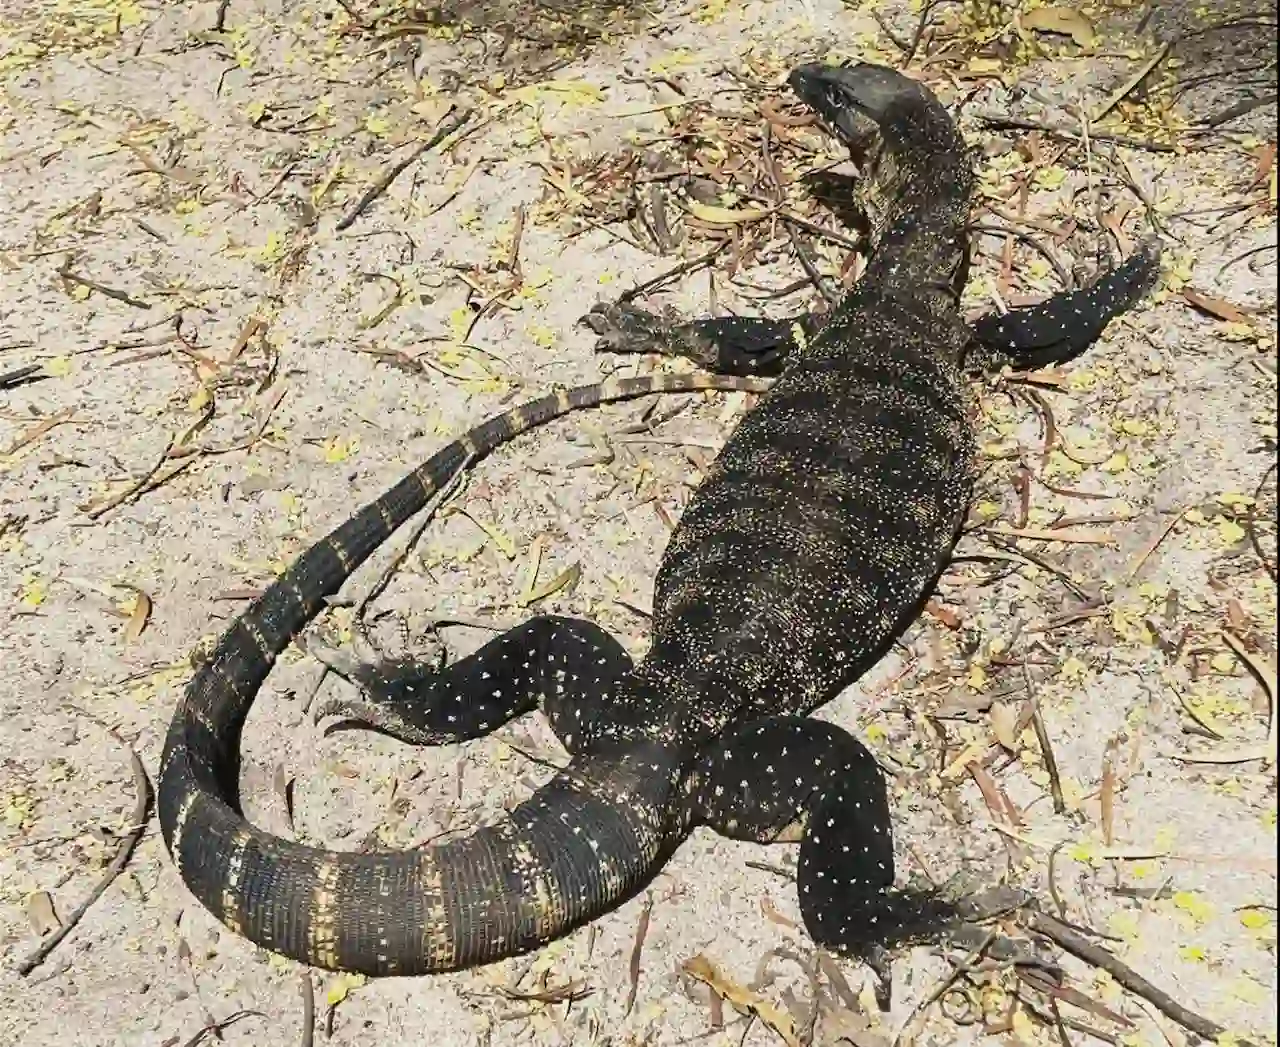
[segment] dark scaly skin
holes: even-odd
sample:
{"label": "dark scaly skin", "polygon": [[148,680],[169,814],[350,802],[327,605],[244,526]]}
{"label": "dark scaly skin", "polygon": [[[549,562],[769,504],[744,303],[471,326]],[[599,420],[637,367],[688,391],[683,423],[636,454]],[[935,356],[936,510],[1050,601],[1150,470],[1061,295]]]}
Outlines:
{"label": "dark scaly skin", "polygon": [[444,451],[301,558],[224,636],[214,657],[191,684],[169,730],[160,783],[160,816],[166,842],[193,894],[229,927],[261,945],[319,966],[405,975],[470,966],[526,951],[612,907],[646,882],[696,823],[747,839],[802,838],[799,887],[806,928],[823,944],[859,952],[953,926],[965,908],[936,895],[895,891],[884,780],[869,753],[844,731],[801,718],[859,677],[916,611],[953,544],[973,483],[973,444],[957,366],[969,336],[956,311],[972,171],[956,131],[932,95],[892,72],[865,65],[849,71],[807,66],[793,74],[792,85],[853,144],[878,120],[885,134],[873,172],[884,203],[884,240],[862,280],[819,334],[793,353],[775,387],[731,437],[674,532],[656,582],[652,650],[631,670],[585,623],[538,619],[435,676],[409,670],[383,682],[367,675],[359,717],[394,734],[429,741],[480,733],[542,698],[574,760],[500,824],[463,839],[404,853],[342,854],[296,845],[254,829],[232,809],[240,728],[253,696],[276,656],[342,581],[472,453],[489,449],[532,421],[527,414],[490,423]]}

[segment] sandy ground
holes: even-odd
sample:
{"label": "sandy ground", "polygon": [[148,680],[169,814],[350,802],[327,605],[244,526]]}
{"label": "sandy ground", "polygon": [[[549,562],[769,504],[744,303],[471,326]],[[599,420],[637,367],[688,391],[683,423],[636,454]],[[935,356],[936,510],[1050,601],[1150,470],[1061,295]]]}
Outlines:
{"label": "sandy ground", "polygon": [[[213,1022],[228,1045],[303,1043],[302,977],[314,986],[321,1040],[339,1043],[779,1043],[768,1023],[717,1010],[680,964],[700,953],[803,1026],[821,986],[815,1043],[889,1044],[977,1042],[984,1012],[1004,1043],[1186,1044],[1186,1035],[1106,977],[1071,960],[1065,1028],[1042,1024],[1047,1002],[1000,971],[974,972],[913,1019],[951,967],[935,949],[899,958],[892,1011],[872,1014],[860,967],[812,980],[791,884],[750,861],[786,866],[795,849],[735,845],[699,831],[640,898],[533,956],[454,976],[362,984],[269,956],[223,930],[185,893],[150,818],[129,863],[66,939],[25,978],[14,966],[88,895],[131,828],[135,798],[127,742],[150,775],[193,654],[290,558],[454,434],[519,397],[654,363],[597,356],[576,319],[589,304],[675,265],[591,223],[589,159],[660,141],[705,98],[726,114],[758,95],[795,61],[830,55],[900,61],[920,9],[726,0],[633,11],[517,6],[446,11],[432,23],[399,4],[153,2],[4,0],[0,27],[0,374],[36,363],[33,378],[0,391],[0,807],[0,1044],[193,1045]],[[1225,109],[1275,90],[1255,22],[1193,32],[1241,11],[1164,5],[1141,27],[1139,9],[1085,10],[1099,33],[1091,42],[1062,13],[1026,12],[1021,37],[1006,10],[984,42],[974,21],[992,5],[938,5],[915,60],[948,101],[971,92],[964,125],[984,153],[984,200],[1075,268],[1096,269],[1101,221],[1131,242],[1156,220],[1168,239],[1162,287],[1084,358],[1035,384],[993,381],[981,387],[986,465],[973,531],[928,613],[866,681],[821,713],[862,733],[892,768],[904,874],[1016,879],[1065,911],[1179,1001],[1255,1042],[1275,1042],[1276,778],[1265,765],[1269,696],[1232,647],[1274,666],[1276,377],[1274,107]],[[382,640],[420,645],[438,618],[515,622],[528,613],[531,543],[543,536],[536,588],[577,564],[581,578],[533,606],[595,617],[639,652],[652,579],[670,523],[746,402],[722,394],[696,399],[662,425],[632,427],[654,404],[624,405],[551,424],[484,462],[376,604]],[[338,847],[401,846],[498,816],[546,774],[527,755],[560,756],[537,716],[472,745],[425,752],[357,731],[325,735],[303,712],[319,681],[318,664],[293,650],[267,683],[245,730],[242,791],[248,816],[274,830]],[[801,275],[784,232],[743,229],[762,247],[734,279],[695,274],[658,299],[687,311],[779,309],[758,296]],[[970,288],[975,305],[1036,299],[1059,285],[1035,249],[986,236]],[[478,107],[463,140],[421,156],[343,232],[334,227],[370,184],[446,115],[452,98]],[[983,125],[984,112],[1073,127],[1121,93],[1085,149],[1040,132]],[[1063,799],[1056,814],[1044,752],[1026,716],[1032,694],[1041,712]],[[450,626],[439,633],[454,656],[483,642],[484,629]],[[632,1006],[629,964],[641,912],[651,906]],[[706,165],[725,159],[713,138],[687,139]],[[813,239],[822,270],[836,273],[844,252]],[[336,609],[321,626],[346,639],[351,611]],[[535,995],[573,983],[581,998],[546,1004]],[[391,550],[349,586],[358,597]],[[1107,131],[1155,143],[1115,149]],[[1194,31],[1165,54],[1152,42]]]}

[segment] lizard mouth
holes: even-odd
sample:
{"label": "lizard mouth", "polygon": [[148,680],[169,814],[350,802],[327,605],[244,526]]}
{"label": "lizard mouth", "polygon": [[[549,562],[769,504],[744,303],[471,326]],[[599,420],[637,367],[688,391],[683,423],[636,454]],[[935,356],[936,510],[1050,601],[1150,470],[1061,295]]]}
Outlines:
{"label": "lizard mouth", "polygon": [[921,101],[921,92],[916,82],[889,68],[867,63],[840,65],[810,63],[798,66],[789,74],[788,83],[799,98],[815,111],[836,137],[852,150],[863,152],[870,146],[895,108],[901,104]]}

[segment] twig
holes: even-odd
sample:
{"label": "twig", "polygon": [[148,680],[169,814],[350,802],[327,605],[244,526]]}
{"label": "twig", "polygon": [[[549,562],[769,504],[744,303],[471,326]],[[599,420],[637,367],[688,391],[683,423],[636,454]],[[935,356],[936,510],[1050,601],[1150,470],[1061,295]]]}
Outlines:
{"label": "twig", "polygon": [[895,1039],[893,1047],[899,1047],[915,1020],[930,1007],[948,993],[958,978],[970,970],[994,942],[998,935],[997,929],[991,928],[976,947],[958,964],[954,964],[948,974],[942,978],[931,992],[915,1007]]}
{"label": "twig", "polygon": [[[828,283],[817,269],[795,225],[784,218],[783,223],[797,258],[806,275],[827,303],[833,307],[838,303],[840,296],[828,286]],[[772,125],[766,120],[762,126],[761,147],[762,166],[773,192],[775,206],[781,205],[785,197],[772,154]]]}
{"label": "twig", "polygon": [[303,1014],[302,1031],[300,1039],[300,1047],[312,1047],[314,1040],[315,1014],[315,1001],[314,988],[309,970],[303,970],[300,979],[300,990],[303,1006]]}
{"label": "twig", "polygon": [[1118,88],[1090,117],[1090,122],[1095,124],[1100,121],[1121,101],[1137,88],[1164,59],[1172,47],[1172,41],[1164,43],[1148,61],[1139,66],[1135,73]]}
{"label": "twig", "polygon": [[1278,95],[1274,92],[1268,95],[1257,96],[1241,101],[1229,106],[1203,121],[1201,128],[1211,130],[1230,122],[1255,110],[1262,107],[1276,104]]}
{"label": "twig", "polygon": [[236,1011],[219,1021],[213,1020],[211,1015],[205,1010],[207,1024],[183,1044],[183,1047],[197,1047],[212,1036],[221,1042],[223,1030],[249,1017],[267,1017],[263,1012],[248,1009]]}
{"label": "twig", "polygon": [[506,267],[517,283],[523,283],[523,275],[520,263],[520,251],[527,218],[527,208],[522,204],[516,210],[515,220],[510,251],[506,263]]}
{"label": "twig", "polygon": [[619,296],[619,300],[625,303],[643,295],[669,281],[697,270],[708,264],[718,256],[727,246],[727,241],[720,241],[709,250],[696,258],[685,261],[649,280],[637,285]]}
{"label": "twig", "polygon": [[630,1014],[635,1004],[641,967],[642,950],[648,930],[654,903],[652,895],[647,897],[639,917],[629,963],[629,987],[624,1010],[624,1016]]}
{"label": "twig", "polygon": [[[1220,281],[1227,269],[1256,255],[1277,250],[1277,244],[1264,244],[1241,253],[1231,258],[1220,267],[1215,278]],[[1250,266],[1251,271],[1257,271]]]}
{"label": "twig", "polygon": [[1245,522],[1245,528],[1248,534],[1255,553],[1274,582],[1277,578],[1277,565],[1265,555],[1258,538],[1256,526],[1258,517],[1256,509],[1258,500],[1271,474],[1277,467],[1277,463],[1272,462],[1255,488],[1254,497],[1254,505],[1250,507]]}
{"label": "twig", "polygon": [[1074,289],[1076,285],[1073,275],[1051,250],[1030,234],[1022,231],[1001,226],[985,224],[969,224],[969,230],[975,232],[1015,239],[1038,252],[1050,265],[1064,288],[1069,291]]}
{"label": "twig", "polygon": [[22,384],[37,381],[48,376],[40,373],[42,365],[37,363],[24,365],[0,374],[0,389],[7,389],[16,387]]}
{"label": "twig", "polygon": [[921,13],[911,40],[902,62],[903,67],[909,66],[915,57],[928,27],[934,8],[938,6],[942,0],[926,0],[922,7]]}
{"label": "twig", "polygon": [[472,113],[471,109],[460,109],[443,119],[431,136],[418,144],[402,159],[390,165],[383,173],[359,198],[335,226],[335,232],[342,232],[353,224],[375,200],[379,198],[401,174],[425,153],[438,145],[470,120]]}
{"label": "twig", "polygon": [[97,505],[86,508],[84,512],[92,520],[96,520],[109,511],[125,503],[144,491],[167,460],[174,443],[174,437],[170,434],[163,451],[154,465],[132,484],[118,494]]}
{"label": "twig", "polygon": [[151,304],[131,296],[126,292],[107,286],[71,270],[72,259],[69,255],[58,271],[58,276],[66,282],[83,286],[90,290],[138,309],[147,310],[153,308]]}
{"label": "twig", "polygon": [[56,947],[78,924],[90,908],[123,870],[145,830],[151,791],[145,769],[136,751],[111,728],[101,725],[119,743],[128,750],[135,791],[135,804],[128,831],[120,837],[114,857],[104,874],[82,903],[70,914],[62,925],[39,945],[27,958],[19,962],[16,969],[19,975],[25,976],[41,964]]}
{"label": "twig", "polygon": [[[1088,964],[1109,974],[1119,985],[1150,1003],[1166,1016],[1184,1028],[1210,1041],[1215,1041],[1226,1031],[1224,1027],[1190,1010],[1153,985],[1104,947],[1094,944],[1053,917],[1041,912],[1032,912],[1028,920],[1029,928],[1054,942],[1067,952]],[[1252,1042],[1244,1039],[1235,1039],[1237,1047],[1257,1047]]]}
{"label": "twig", "polygon": [[1131,584],[1145,563],[1168,536],[1189,510],[1185,508],[1173,515],[1152,541],[1138,556],[1126,574],[1125,580],[1126,584]]}
{"label": "twig", "polygon": [[[1039,704],[1032,697],[1032,725],[1038,741],[1049,779],[1053,809],[1056,814],[1061,815],[1065,813],[1066,807],[1059,771]],[[1023,670],[1029,693],[1032,685],[1029,668],[1024,663]]]}
{"label": "twig", "polygon": [[[989,127],[1000,129],[1035,130],[1075,142],[1082,142],[1081,129],[1066,124],[1009,117],[995,113],[978,113],[976,117]],[[1130,148],[1161,153],[1177,153],[1177,147],[1170,144],[1118,134],[1093,130],[1091,136],[1094,141],[1107,141]]]}

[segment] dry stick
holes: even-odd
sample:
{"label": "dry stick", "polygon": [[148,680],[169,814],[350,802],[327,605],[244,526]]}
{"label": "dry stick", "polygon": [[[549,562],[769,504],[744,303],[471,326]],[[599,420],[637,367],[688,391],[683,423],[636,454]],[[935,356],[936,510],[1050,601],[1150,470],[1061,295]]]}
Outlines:
{"label": "dry stick", "polygon": [[120,838],[115,855],[106,871],[88,896],[68,917],[61,927],[40,943],[34,951],[17,965],[17,973],[24,977],[37,967],[78,924],[89,909],[122,871],[146,828],[146,821],[151,792],[145,769],[136,752],[113,729],[105,728],[113,738],[128,750],[135,789],[135,804],[129,831]]}
{"label": "dry stick", "polygon": [[653,896],[648,895],[639,917],[629,964],[629,987],[624,1010],[624,1017],[630,1014],[635,1004],[641,967],[642,950],[648,930],[654,903]]}
{"label": "dry stick", "polygon": [[620,296],[620,302],[626,303],[649,292],[670,280],[697,270],[710,263],[728,246],[728,240],[721,240],[705,253],[693,259],[685,261],[649,280],[637,285]]}
{"label": "dry stick", "polygon": [[66,282],[80,285],[105,296],[142,310],[148,310],[152,309],[152,304],[131,296],[126,292],[104,285],[90,278],[81,275],[71,270],[71,260],[69,257],[58,271],[58,276]]}
{"label": "dry stick", "polygon": [[925,33],[928,28],[935,7],[939,6],[942,0],[926,0],[923,6],[911,40],[904,56],[902,64],[904,68],[910,65],[917,54]]}
{"label": "dry stick", "polygon": [[303,971],[300,980],[300,990],[303,1006],[303,1016],[302,1031],[300,1039],[300,1047],[312,1047],[314,1040],[315,1014],[315,1001],[314,988],[309,971]]}
{"label": "dry stick", "polygon": [[85,514],[92,520],[96,520],[106,513],[130,500],[143,492],[165,463],[174,444],[174,437],[170,434],[163,451],[154,465],[132,484],[117,495],[109,498],[99,505],[86,509]]}
{"label": "dry stick", "polygon": [[[1048,938],[1070,954],[1088,964],[1109,974],[1119,985],[1150,1003],[1166,1016],[1186,1029],[1210,1041],[1216,1040],[1226,1031],[1224,1027],[1190,1010],[1153,985],[1108,950],[1093,943],[1058,920],[1044,913],[1033,912],[1027,922],[1030,929]],[[1240,1039],[1233,1041],[1240,1047],[1257,1047],[1251,1041]]]}
{"label": "dry stick", "polygon": [[336,223],[335,232],[342,232],[353,224],[373,202],[387,190],[397,177],[421,157],[424,153],[438,145],[445,139],[466,124],[472,114],[471,109],[461,109],[442,120],[430,137],[421,142],[403,158],[388,167],[383,173],[359,198],[343,217]]}
{"label": "dry stick", "polygon": [[[998,129],[1037,130],[1053,136],[1067,139],[1074,142],[1080,142],[1082,138],[1080,129],[1065,124],[1009,117],[994,113],[978,113],[976,117],[989,127]],[[1107,141],[1130,148],[1161,153],[1177,153],[1178,146],[1095,130],[1090,133],[1093,141]]]}
{"label": "dry stick", "polygon": [[1254,504],[1249,509],[1245,522],[1245,527],[1255,553],[1274,582],[1277,578],[1277,565],[1266,556],[1260,544],[1256,528],[1258,517],[1256,509],[1258,500],[1273,470],[1277,469],[1277,465],[1274,461],[1266,471],[1256,487],[1253,497]]}
{"label": "dry stick", "polygon": [[[1066,808],[1059,771],[1042,714],[1036,699],[1032,696],[1032,725],[1040,747],[1049,779],[1053,808],[1057,815],[1065,814]],[[1024,663],[1023,668],[1029,692],[1031,687],[1030,671]]]}
{"label": "dry stick", "polygon": [[[798,261],[810,281],[829,306],[835,307],[841,296],[829,287],[828,283],[818,271],[794,224],[783,218],[783,224]],[[785,202],[785,194],[779,178],[772,154],[772,126],[767,120],[763,122],[761,149],[763,167],[772,189],[775,198],[774,205],[779,207]]]}
{"label": "dry stick", "polygon": [[970,231],[1014,239],[1037,251],[1050,265],[1064,288],[1069,291],[1075,289],[1076,283],[1072,274],[1055,254],[1035,237],[1024,231],[997,225],[977,223],[971,223],[968,227]]}
{"label": "dry stick", "polygon": [[368,605],[382,593],[396,572],[405,562],[427,527],[436,516],[440,509],[454,496],[477,456],[470,454],[462,463],[433,499],[435,503],[415,525],[405,543],[366,592],[354,605],[354,620],[362,623]]}
{"label": "dry stick", "polygon": [[915,1031],[911,1028],[914,1021],[936,1002],[943,998],[962,975],[969,972],[998,937],[998,932],[992,928],[986,934],[981,942],[958,964],[953,964],[950,972],[941,979],[935,987],[913,1010],[900,1030],[894,1042],[894,1047],[900,1047],[909,1031],[912,1037],[905,1042],[912,1045],[915,1040]]}

